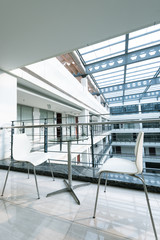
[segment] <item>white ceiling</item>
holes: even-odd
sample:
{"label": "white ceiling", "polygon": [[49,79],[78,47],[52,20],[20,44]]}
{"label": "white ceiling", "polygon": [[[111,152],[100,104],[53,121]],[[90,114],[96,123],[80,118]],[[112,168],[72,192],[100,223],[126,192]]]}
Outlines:
{"label": "white ceiling", "polygon": [[26,90],[20,89],[18,87],[17,92],[17,103],[20,104],[28,106],[35,107],[48,110],[50,111],[62,113],[73,115],[78,115],[82,112],[76,108],[75,108],[51,99],[46,97],[44,97],[41,95],[36,94]]}
{"label": "white ceiling", "polygon": [[0,0],[0,68],[3,69],[8,70],[27,65],[41,60],[60,55],[91,44],[104,40],[142,28],[155,24],[160,22],[160,0],[136,0],[132,1],[126,0],[45,0]]}

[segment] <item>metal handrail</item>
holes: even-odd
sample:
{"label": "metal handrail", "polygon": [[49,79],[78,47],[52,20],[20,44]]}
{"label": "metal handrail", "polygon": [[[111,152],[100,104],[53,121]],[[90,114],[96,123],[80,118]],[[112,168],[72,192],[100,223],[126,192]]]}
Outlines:
{"label": "metal handrail", "polygon": [[7,129],[25,128],[35,128],[52,127],[59,127],[76,126],[89,126],[102,125],[100,126],[107,125],[119,124],[123,124],[128,123],[126,124],[133,123],[143,123],[156,122],[160,122],[160,119],[154,118],[153,119],[149,118],[150,119],[134,120],[118,120],[114,121],[98,122],[83,123],[79,123],[61,124],[41,124],[22,126],[23,125],[17,126],[8,126],[0,127],[0,130]]}

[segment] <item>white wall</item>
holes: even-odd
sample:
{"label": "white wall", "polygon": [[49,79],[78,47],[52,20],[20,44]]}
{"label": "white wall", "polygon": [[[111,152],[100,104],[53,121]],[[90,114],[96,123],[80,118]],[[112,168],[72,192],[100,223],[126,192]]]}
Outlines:
{"label": "white wall", "polygon": [[[12,120],[16,120],[17,116],[17,79],[9,75],[5,74],[1,74],[0,77],[0,125],[1,127],[6,126],[11,126],[11,122]],[[8,130],[0,130],[0,160],[6,158],[10,156],[10,131]]]}
{"label": "white wall", "polygon": [[77,107],[82,109],[86,109],[92,113],[107,114],[107,110],[82,86],[82,84],[77,81],[77,79],[55,58],[53,58],[48,60],[37,63],[27,66],[27,69],[40,76],[41,79],[38,79],[25,72],[20,69],[14,70],[13,73],[20,77],[21,77],[34,84],[41,88],[45,89],[46,93],[52,93],[52,97],[53,97],[58,100],[57,101],[61,100],[73,106],[73,107]]}
{"label": "white wall", "polygon": [[0,126],[7,123],[10,124],[12,120],[16,120],[17,116],[17,79],[9,75],[5,74],[1,74],[0,77],[0,114]]}

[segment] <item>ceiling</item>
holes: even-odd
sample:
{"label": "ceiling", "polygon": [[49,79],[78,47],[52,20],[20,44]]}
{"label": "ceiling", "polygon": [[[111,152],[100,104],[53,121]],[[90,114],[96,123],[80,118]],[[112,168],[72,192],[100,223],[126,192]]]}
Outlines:
{"label": "ceiling", "polygon": [[19,0],[0,0],[0,7],[0,70],[10,70],[43,60],[52,57],[58,56],[89,45],[95,43],[137,30],[160,22],[160,0],[137,0],[133,1],[123,0],[120,1],[116,0],[81,0],[77,1],[73,0],[29,0],[25,1]]}
{"label": "ceiling", "polygon": [[70,106],[60,102],[54,100],[48,97],[42,95],[42,93],[38,94],[39,93],[34,93],[18,87],[17,92],[17,100],[18,104],[39,108],[40,105],[41,107],[41,109],[45,109],[51,111],[73,115],[77,115],[81,113],[81,110],[76,108],[77,107]]}

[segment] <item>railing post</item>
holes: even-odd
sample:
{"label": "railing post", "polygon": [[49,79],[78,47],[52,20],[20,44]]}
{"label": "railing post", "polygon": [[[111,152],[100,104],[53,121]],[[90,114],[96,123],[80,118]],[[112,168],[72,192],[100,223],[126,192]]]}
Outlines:
{"label": "railing post", "polygon": [[78,140],[79,136],[79,129],[78,125],[76,126],[77,130],[77,145],[79,142]]}
{"label": "railing post", "polygon": [[[48,127],[45,126],[44,129],[44,151],[45,153],[48,152]],[[44,121],[44,125],[48,124],[47,123],[47,119],[45,117]]]}
{"label": "railing post", "polygon": [[82,135],[83,137],[85,133],[84,132],[84,125],[82,125]]}
{"label": "railing post", "polygon": [[[94,148],[93,135],[94,135],[93,132],[93,126],[91,123],[90,127],[91,125],[90,129],[91,133],[91,145],[92,159],[92,167],[95,167],[94,152]],[[92,120],[91,119],[91,121],[92,121]]]}
{"label": "railing post", "polygon": [[60,125],[60,151],[62,151],[62,127]]}
{"label": "railing post", "polygon": [[[13,140],[14,128],[11,128],[11,160],[13,160]],[[13,120],[11,126],[14,126],[14,122]]]}
{"label": "railing post", "polygon": [[[22,133],[25,133],[25,128],[22,128]],[[23,125],[24,127],[24,122],[22,123]]]}

